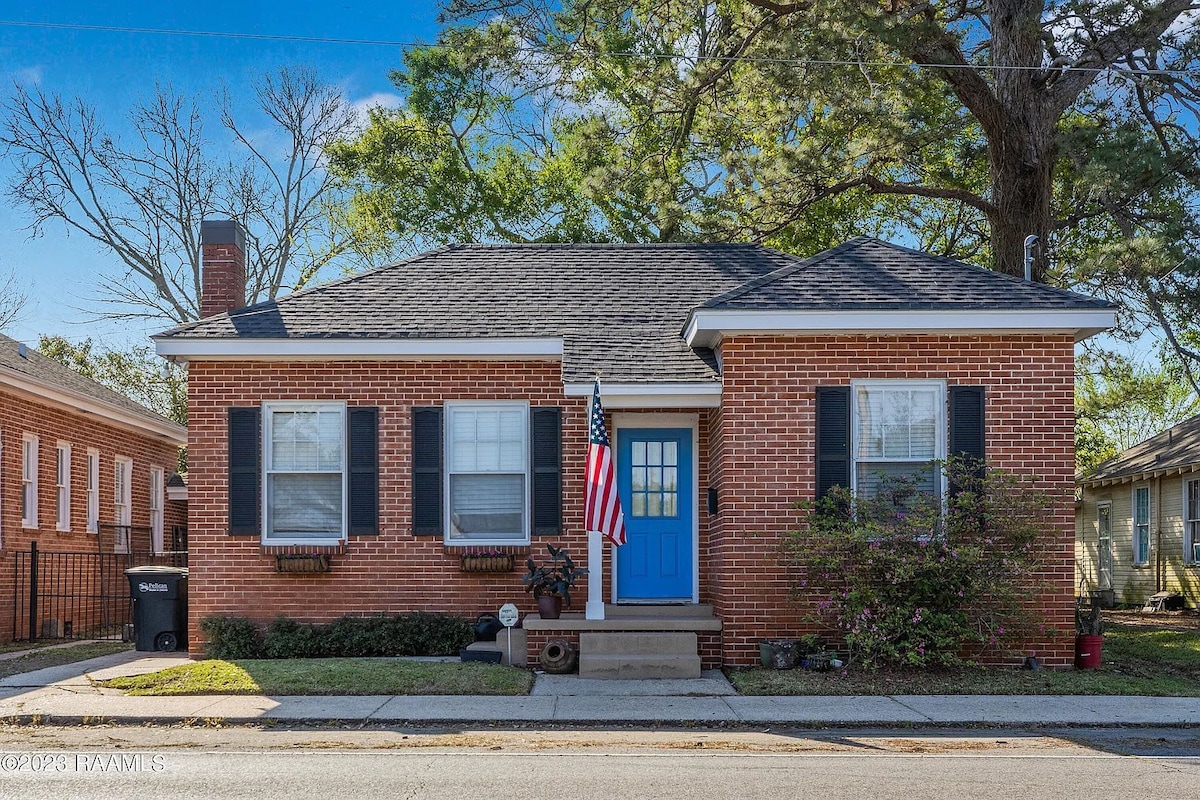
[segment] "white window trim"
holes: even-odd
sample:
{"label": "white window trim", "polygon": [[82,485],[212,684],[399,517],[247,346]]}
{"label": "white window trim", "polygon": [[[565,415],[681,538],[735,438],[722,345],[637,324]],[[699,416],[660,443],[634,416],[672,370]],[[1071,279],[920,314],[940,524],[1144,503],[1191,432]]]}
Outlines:
{"label": "white window trim", "polygon": [[1195,557],[1195,544],[1200,543],[1200,537],[1192,536],[1189,530],[1189,521],[1197,521],[1197,529],[1200,529],[1200,508],[1189,508],[1189,501],[1188,484],[1195,482],[1200,483],[1200,474],[1192,473],[1184,476],[1182,483],[1183,496],[1182,501],[1182,536],[1184,565],[1194,565],[1198,563]]}
{"label": "white window trim", "polygon": [[[25,432],[22,436],[21,465],[21,493],[23,510],[21,524],[23,528],[38,529],[38,520],[39,490],[38,485],[39,459],[39,444],[37,435]],[[31,495],[29,504],[25,503],[26,491]],[[27,472],[32,461],[32,476]]]}
{"label": "white window trim", "polygon": [[99,450],[95,448],[87,448],[87,471],[86,478],[87,482],[86,495],[86,531],[91,534],[98,534],[98,529],[100,502],[99,492],[101,463]]}
{"label": "white window trim", "polygon": [[151,466],[149,470],[150,480],[149,506],[151,533],[151,546],[154,553],[160,553],[164,551],[165,493],[165,471],[163,467]]}
{"label": "white window trim", "polygon": [[56,532],[71,532],[71,490],[72,468],[71,460],[72,450],[70,443],[59,440],[56,444],[56,470],[55,481],[56,519]]}
{"label": "white window trim", "polygon": [[1113,542],[1112,509],[1113,504],[1110,499],[1096,502],[1096,531],[1097,553],[1096,562],[1097,588],[1103,590],[1112,589],[1112,575],[1113,567],[1110,563],[1108,582],[1106,586],[1101,571],[1102,558],[1099,548],[1101,539],[1103,511],[1107,510],[1108,528],[1108,543],[1110,559],[1113,553],[1112,540]]}
{"label": "white window trim", "polygon": [[[262,403],[262,466],[260,478],[261,507],[260,511],[261,541],[263,545],[278,546],[306,545],[311,546],[335,546],[347,541],[348,521],[348,474],[349,446],[347,405],[343,402],[324,402],[275,401]],[[269,513],[270,494],[268,490],[268,475],[276,471],[269,468],[272,463],[271,440],[271,416],[274,411],[327,410],[337,408],[342,416],[342,460],[340,465],[342,498],[341,534],[336,537],[303,537],[271,536],[269,524]],[[315,471],[325,475],[333,471]]]}
{"label": "white window trim", "polygon": [[[906,463],[920,464],[929,461],[944,461],[946,457],[948,430],[947,383],[943,380],[856,380],[851,382],[850,413],[850,486],[852,493],[857,494],[857,468],[860,463]],[[927,389],[936,387],[938,394],[937,407],[940,411],[935,429],[935,451],[932,459],[908,459],[886,458],[860,460],[857,456],[859,449],[860,430],[857,394],[861,387],[881,387],[889,389]],[[939,497],[945,497],[947,481],[944,471],[939,468],[936,475]]]}
{"label": "white window trim", "polygon": [[[113,502],[115,530],[114,541],[114,552],[121,554],[128,553],[130,548],[130,533],[129,528],[132,524],[132,492],[133,462],[131,458],[117,455],[114,459],[114,495]],[[116,473],[124,470],[123,481],[116,480]]]}
{"label": "white window trim", "polygon": [[[504,546],[527,546],[531,544],[532,517],[531,498],[532,486],[530,408],[529,402],[515,401],[461,401],[463,402],[445,402],[443,412],[443,541],[446,546],[461,547]],[[524,529],[522,538],[513,537],[490,539],[478,538],[452,539],[451,476],[456,473],[451,469],[451,437],[449,433],[453,410],[513,409],[520,408],[524,413]],[[496,472],[487,474],[518,474],[515,472]],[[461,473],[466,474],[484,474],[480,473]]]}
{"label": "white window trim", "polygon": [[[1131,492],[1131,558],[1134,566],[1144,566],[1149,564],[1151,559],[1151,532],[1153,516],[1153,507],[1150,486],[1133,486]],[[1146,528],[1147,556],[1145,560],[1138,560],[1138,532],[1137,509],[1137,496],[1140,491],[1146,492]]]}

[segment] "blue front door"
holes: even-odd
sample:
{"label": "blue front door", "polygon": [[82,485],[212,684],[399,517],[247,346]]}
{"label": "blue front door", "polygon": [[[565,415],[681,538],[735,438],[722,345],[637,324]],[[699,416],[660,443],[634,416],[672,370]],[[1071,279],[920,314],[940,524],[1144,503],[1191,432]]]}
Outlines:
{"label": "blue front door", "polygon": [[627,528],[627,543],[615,549],[617,602],[679,601],[690,602],[693,598],[694,556],[693,526],[694,498],[692,467],[692,430],[688,428],[639,429],[623,428],[618,432],[617,453],[618,486]]}

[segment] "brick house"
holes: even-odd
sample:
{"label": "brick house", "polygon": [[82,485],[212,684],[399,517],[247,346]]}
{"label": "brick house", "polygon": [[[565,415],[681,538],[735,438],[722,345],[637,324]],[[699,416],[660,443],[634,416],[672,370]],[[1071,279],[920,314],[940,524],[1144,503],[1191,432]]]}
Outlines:
{"label": "brick house", "polygon": [[[25,591],[28,550],[34,541],[43,554],[67,552],[120,554],[169,548],[172,528],[186,525],[186,503],[168,500],[166,485],[177,468],[179,448],[186,444],[186,429],[8,337],[0,336],[0,641],[30,636]],[[97,582],[92,561],[44,556],[39,577],[57,599],[41,608],[36,636],[52,637],[96,634]]]}
{"label": "brick house", "polygon": [[[795,521],[794,503],[841,483],[869,492],[877,471],[921,472],[932,490],[944,490],[930,462],[950,451],[983,454],[995,465],[1043,475],[1060,499],[1045,531],[1060,555],[1049,568],[1053,591],[1042,599],[1058,638],[1030,644],[1050,666],[1070,663],[1073,577],[1073,352],[1075,342],[1111,326],[1115,312],[1107,303],[862,237],[803,261],[754,244],[446,246],[406,261],[242,309],[242,233],[228,223],[204,223],[205,279],[220,288],[206,318],[155,336],[159,355],[189,363],[189,464],[192,643],[200,642],[197,620],[219,614],[327,620],[341,614],[427,610],[475,614],[511,601],[530,613],[535,605],[520,588],[520,573],[462,573],[459,556],[473,547],[539,555],[550,541],[583,561],[589,547],[582,524],[588,408],[594,379],[599,374],[631,541],[591,562],[590,595],[608,601],[604,614],[525,621],[531,655],[547,637],[606,631],[683,631],[694,635],[705,666],[751,664],[761,638],[799,635],[803,616],[778,565],[778,539]],[[324,572],[296,573],[284,565],[305,554]],[[880,443],[884,428],[905,442],[904,453]]]}

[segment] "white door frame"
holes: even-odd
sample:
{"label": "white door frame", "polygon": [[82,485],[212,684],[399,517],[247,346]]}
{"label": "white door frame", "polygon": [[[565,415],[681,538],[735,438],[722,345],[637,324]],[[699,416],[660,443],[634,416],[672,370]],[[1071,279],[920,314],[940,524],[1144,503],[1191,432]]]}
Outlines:
{"label": "white door frame", "polygon": [[[613,412],[613,433],[614,461],[618,470],[623,466],[616,461],[622,429],[673,428],[690,428],[692,432],[692,495],[688,500],[691,504],[692,534],[692,594],[691,603],[699,603],[699,499],[700,494],[699,477],[699,413],[663,413]],[[609,567],[611,602],[616,604],[618,596],[616,561],[616,547],[610,545]]]}

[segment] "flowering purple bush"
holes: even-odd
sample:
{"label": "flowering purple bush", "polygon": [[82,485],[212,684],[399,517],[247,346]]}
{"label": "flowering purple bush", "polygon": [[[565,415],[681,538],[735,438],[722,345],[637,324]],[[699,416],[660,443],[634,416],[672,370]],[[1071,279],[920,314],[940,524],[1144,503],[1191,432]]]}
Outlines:
{"label": "flowering purple bush", "polygon": [[1051,498],[1030,479],[961,459],[951,459],[941,465],[954,490],[945,499],[919,491],[912,481],[886,477],[875,496],[857,497],[839,487],[818,503],[805,503],[806,523],[785,538],[797,598],[810,607],[817,622],[841,632],[853,661],[864,667],[954,665],[987,651],[1002,652],[1037,630],[1041,621],[1036,605],[1030,602],[1038,587],[1037,571],[1045,556],[1040,530],[1052,507]]}

